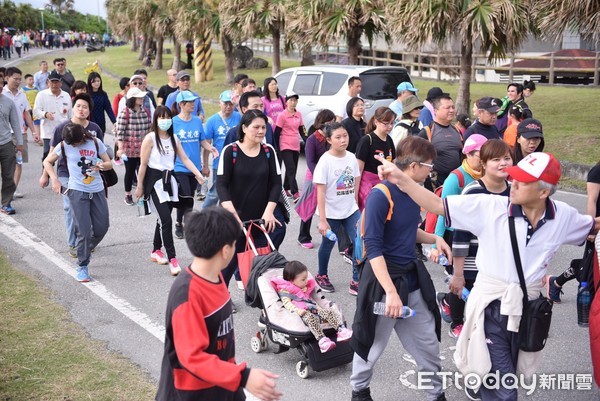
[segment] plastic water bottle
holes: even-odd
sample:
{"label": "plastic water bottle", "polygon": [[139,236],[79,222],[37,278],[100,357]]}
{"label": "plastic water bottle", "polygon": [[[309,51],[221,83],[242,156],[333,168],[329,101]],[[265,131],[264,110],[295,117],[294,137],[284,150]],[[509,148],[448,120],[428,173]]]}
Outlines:
{"label": "plastic water bottle", "polygon": [[328,229],[325,234],[325,237],[331,241],[335,242],[337,241],[337,237],[335,233],[330,229]]}
{"label": "plastic water bottle", "polygon": [[581,327],[589,327],[589,318],[591,302],[591,296],[589,288],[586,282],[581,282],[580,288],[579,288],[577,296],[577,311],[578,325]]}
{"label": "plastic water bottle", "polygon": [[137,207],[138,217],[143,217],[147,215],[146,210],[145,202],[143,197],[139,199],[137,203]]}
{"label": "plastic water bottle", "polygon": [[462,292],[462,296],[461,297],[464,302],[468,302],[467,301],[470,294],[470,292],[467,288],[463,286]]}
{"label": "plastic water bottle", "polygon": [[120,159],[124,162],[128,161],[128,157],[127,156],[125,153],[122,153],[120,157]]}
{"label": "plastic water bottle", "polygon": [[[449,261],[445,255],[446,254],[440,253],[438,257],[438,261],[437,263],[443,266],[447,266],[449,265]],[[431,250],[430,248],[426,248],[423,250],[423,254],[428,258],[432,257],[431,256]]]}
{"label": "plastic water bottle", "polygon": [[17,151],[16,154],[16,162],[18,165],[22,165],[23,163],[23,158],[22,153],[21,151]]}
{"label": "plastic water bottle", "polygon": [[[386,304],[383,302],[375,302],[374,305],[373,309],[373,313],[377,315],[385,315]],[[409,307],[403,305],[402,312],[398,318],[404,319],[410,317],[415,316],[416,312]]]}

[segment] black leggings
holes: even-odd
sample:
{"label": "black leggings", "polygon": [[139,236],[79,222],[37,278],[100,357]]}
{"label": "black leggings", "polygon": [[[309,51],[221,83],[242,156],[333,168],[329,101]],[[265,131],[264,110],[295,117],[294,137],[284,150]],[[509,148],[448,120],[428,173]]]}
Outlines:
{"label": "black leggings", "polygon": [[555,281],[556,285],[560,286],[561,287],[569,281],[577,277],[576,276],[576,275],[579,268],[579,264],[580,260],[575,260],[577,261],[574,265],[572,262],[569,268],[568,268],[562,273],[556,277]]}
{"label": "black leggings", "polygon": [[129,157],[127,161],[124,161],[126,169],[124,179],[124,186],[125,192],[131,192],[133,181],[136,175],[136,171],[140,164],[141,159],[138,157]]}
{"label": "black leggings", "polygon": [[293,194],[298,193],[298,185],[296,179],[296,175],[299,158],[299,152],[290,150],[283,150],[279,152],[281,157],[285,165],[285,177],[283,185],[285,190],[289,190]]}
{"label": "black leggings", "polygon": [[172,219],[171,215],[173,207],[172,202],[166,202],[160,203],[155,190],[153,190],[151,194],[151,201],[158,215],[153,242],[153,251],[161,249],[163,245],[163,243],[169,260],[176,257],[175,249],[172,230]]}
{"label": "black leggings", "polygon": [[[461,299],[463,298],[458,296],[453,293],[449,292],[445,298],[448,303],[450,307],[450,314],[452,319],[451,326],[452,329],[459,325],[462,325],[464,322],[464,314],[465,302]],[[475,280],[473,279],[465,279],[465,283],[464,287],[471,291],[473,287]]]}
{"label": "black leggings", "polygon": [[182,224],[184,215],[194,207],[194,192],[197,186],[197,182],[195,178],[192,174],[180,173],[176,173],[176,177],[180,184],[181,189],[181,193],[179,195],[179,202],[177,208],[177,215],[176,220],[177,224]]}

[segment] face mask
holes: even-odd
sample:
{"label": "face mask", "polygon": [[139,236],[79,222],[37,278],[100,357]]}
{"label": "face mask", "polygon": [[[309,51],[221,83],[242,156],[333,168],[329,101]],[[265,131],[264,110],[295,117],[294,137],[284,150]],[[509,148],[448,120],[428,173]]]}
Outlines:
{"label": "face mask", "polygon": [[172,125],[172,119],[158,119],[157,123],[159,128],[164,131],[167,131]]}

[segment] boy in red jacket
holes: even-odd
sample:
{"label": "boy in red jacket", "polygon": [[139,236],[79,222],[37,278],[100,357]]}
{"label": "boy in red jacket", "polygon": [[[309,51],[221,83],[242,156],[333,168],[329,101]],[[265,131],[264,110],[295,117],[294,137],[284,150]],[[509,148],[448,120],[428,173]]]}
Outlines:
{"label": "boy in red jacket", "polygon": [[245,400],[243,388],[259,398],[268,401],[281,399],[282,394],[276,388],[275,380],[278,376],[265,370],[248,368],[245,363],[235,364],[235,340],[232,315],[232,303],[221,273],[235,255],[235,241],[242,235],[240,225],[230,212],[220,207],[210,207],[199,212],[193,211],[186,217],[185,238],[194,260],[176,279],[170,291],[167,305],[165,346],[158,392],[156,397],[157,401]]}

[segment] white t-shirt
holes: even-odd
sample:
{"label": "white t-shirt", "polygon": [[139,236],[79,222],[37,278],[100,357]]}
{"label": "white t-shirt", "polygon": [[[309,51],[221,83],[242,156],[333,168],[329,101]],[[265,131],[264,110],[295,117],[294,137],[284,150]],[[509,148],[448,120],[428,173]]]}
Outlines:
{"label": "white t-shirt", "polygon": [[339,116],[343,119],[347,118],[348,116],[346,108],[348,101],[352,99],[352,98],[349,94],[345,94],[345,95],[339,97],[339,99],[336,99],[336,110],[334,110],[335,116]]}
{"label": "white t-shirt", "polygon": [[[337,220],[346,218],[353,214],[358,208],[354,192],[359,190],[355,186],[355,178],[360,176],[360,172],[356,157],[353,153],[347,151],[345,157],[336,157],[327,152],[320,158],[315,168],[312,181],[316,184],[325,184],[326,188],[325,195],[325,203],[326,217]],[[317,209],[316,214],[319,214]]]}

